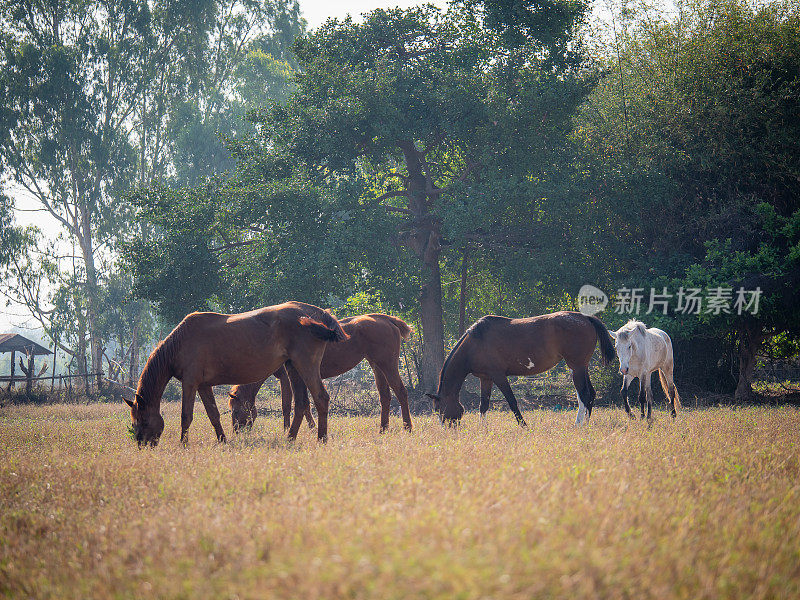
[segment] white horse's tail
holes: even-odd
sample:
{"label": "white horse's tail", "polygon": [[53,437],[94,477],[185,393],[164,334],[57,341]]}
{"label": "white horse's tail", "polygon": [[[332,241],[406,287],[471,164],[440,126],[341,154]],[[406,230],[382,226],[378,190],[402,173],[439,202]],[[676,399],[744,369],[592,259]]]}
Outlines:
{"label": "white horse's tail", "polygon": [[674,402],[674,407],[677,412],[682,406],[678,392],[674,382],[667,380],[663,371],[659,369],[659,375],[662,387],[669,400],[671,396]]}

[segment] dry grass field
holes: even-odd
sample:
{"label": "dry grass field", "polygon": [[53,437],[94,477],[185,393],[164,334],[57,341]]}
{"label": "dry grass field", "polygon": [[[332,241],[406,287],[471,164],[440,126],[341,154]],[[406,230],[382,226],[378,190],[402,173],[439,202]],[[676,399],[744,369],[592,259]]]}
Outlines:
{"label": "dry grass field", "polygon": [[574,412],[533,411],[525,415],[532,428],[519,430],[508,413],[490,412],[485,424],[469,413],[459,430],[445,430],[432,417],[417,417],[413,434],[403,432],[395,416],[389,433],[379,436],[377,418],[332,417],[330,443],[320,446],[305,426],[297,443],[286,443],[278,418],[260,418],[253,432],[218,446],[199,403],[187,450],[178,446],[178,405],[164,407],[167,429],[157,449],[138,450],[126,434],[127,412],[118,405],[13,406],[0,409],[0,596],[15,598],[403,598],[800,598],[800,410],[793,408],[711,409],[685,412],[674,423],[660,410],[651,430],[642,421],[629,422],[621,410],[597,409],[588,428],[574,428]]}

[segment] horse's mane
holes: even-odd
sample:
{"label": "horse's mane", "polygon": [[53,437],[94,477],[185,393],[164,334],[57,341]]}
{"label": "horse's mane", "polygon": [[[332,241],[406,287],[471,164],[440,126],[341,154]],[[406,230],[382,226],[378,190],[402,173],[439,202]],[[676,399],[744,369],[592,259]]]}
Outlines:
{"label": "horse's mane", "polygon": [[172,368],[173,360],[178,350],[183,334],[182,322],[163,340],[159,343],[150,355],[139,379],[136,392],[136,397],[141,409],[150,405],[157,397],[159,400],[166,384],[172,376]]}
{"label": "horse's mane", "polygon": [[454,355],[468,335],[473,335],[477,337],[481,337],[491,321],[511,321],[507,317],[488,315],[481,318],[469,327],[460,338],[447,356],[441,369],[438,387],[437,394],[441,393],[442,380],[449,364]]}
{"label": "horse's mane", "polygon": [[622,327],[621,327],[617,334],[625,337],[636,331],[638,331],[643,334],[645,334],[647,329],[646,325],[642,322],[635,319],[631,319]]}

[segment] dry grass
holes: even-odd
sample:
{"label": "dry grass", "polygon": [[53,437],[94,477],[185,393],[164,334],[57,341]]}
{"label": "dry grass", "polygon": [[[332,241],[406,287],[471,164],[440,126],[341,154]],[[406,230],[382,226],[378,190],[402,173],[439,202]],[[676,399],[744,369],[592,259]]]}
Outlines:
{"label": "dry grass", "polygon": [[115,405],[8,407],[0,410],[0,596],[20,598],[529,598],[800,598],[800,410],[789,408],[714,409],[684,413],[674,424],[662,411],[650,431],[642,422],[628,422],[620,410],[596,410],[589,428],[573,427],[574,413],[528,412],[529,431],[517,429],[508,413],[491,413],[485,424],[469,413],[459,431],[444,430],[431,417],[417,418],[413,434],[403,433],[395,417],[389,434],[378,435],[376,418],[332,418],[330,443],[320,447],[305,426],[297,443],[286,443],[277,418],[260,419],[253,433],[219,447],[199,404],[187,450],[178,447],[178,406],[166,406],[167,430],[158,449],[139,451],[126,435],[125,410]]}

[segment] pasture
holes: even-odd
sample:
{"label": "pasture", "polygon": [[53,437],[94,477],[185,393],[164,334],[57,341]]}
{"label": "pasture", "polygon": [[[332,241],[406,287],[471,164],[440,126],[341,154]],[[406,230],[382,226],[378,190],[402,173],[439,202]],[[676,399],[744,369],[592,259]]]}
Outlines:
{"label": "pasture", "polygon": [[0,408],[0,596],[10,598],[784,598],[800,597],[800,410],[794,407],[687,410],[674,421],[660,408],[650,430],[641,420],[629,421],[621,409],[596,408],[587,427],[574,427],[575,412],[526,411],[529,430],[519,428],[509,413],[490,411],[484,424],[470,411],[459,429],[443,429],[432,416],[417,416],[410,434],[393,415],[388,433],[380,435],[376,418],[331,416],[329,442],[322,446],[304,425],[296,442],[287,443],[278,416],[259,417],[252,432],[220,445],[199,403],[187,449],[181,448],[179,404],[164,403],[166,429],[158,448],[139,450],[127,434],[129,411],[117,404],[26,406]]}

